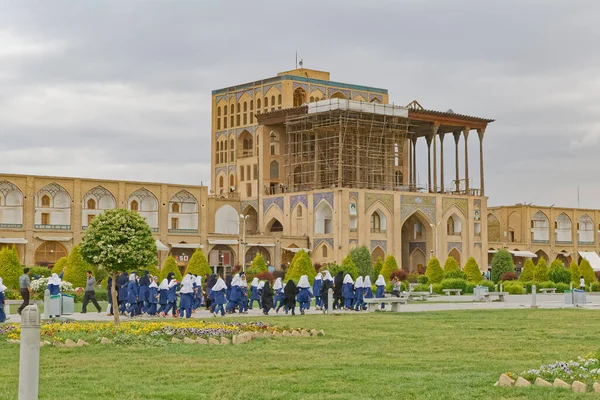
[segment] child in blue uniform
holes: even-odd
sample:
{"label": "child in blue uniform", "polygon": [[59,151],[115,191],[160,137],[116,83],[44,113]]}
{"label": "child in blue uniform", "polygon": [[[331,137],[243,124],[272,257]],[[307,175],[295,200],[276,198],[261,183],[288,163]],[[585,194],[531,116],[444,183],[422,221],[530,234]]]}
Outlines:
{"label": "child in blue uniform", "polygon": [[319,271],[316,276],[313,285],[313,294],[315,298],[315,307],[317,310],[321,310],[323,305],[322,300],[320,293],[322,285],[322,275]]}
{"label": "child in blue uniform", "polygon": [[240,277],[240,279],[241,299],[240,308],[240,313],[247,314],[248,312],[248,287],[245,274]]}
{"label": "child in blue uniform", "polygon": [[249,309],[253,309],[253,305],[254,301],[258,301],[259,308],[262,308],[261,301],[261,296],[259,290],[259,282],[258,278],[254,278],[251,284],[250,292],[251,292],[250,302]]}
{"label": "child in blue uniform", "polygon": [[[179,283],[174,277],[174,273],[171,272],[167,277],[168,282],[167,299],[167,305],[163,313],[163,317],[166,317],[171,310],[173,318],[177,318],[177,291],[179,288]],[[169,276],[171,278],[169,281]]]}
{"label": "child in blue uniform", "polygon": [[355,285],[355,290],[354,297],[353,308],[355,311],[359,311],[362,309],[363,299],[363,279],[360,275],[356,280]]}
{"label": "child in blue uniform", "polygon": [[163,316],[164,318],[164,311],[166,308],[168,301],[167,302],[168,292],[168,280],[165,278],[160,284],[157,291],[158,293],[158,303],[160,306],[157,312],[159,316]]}
{"label": "child in blue uniform", "polygon": [[227,287],[225,283],[222,278],[219,278],[211,290],[211,296],[214,300],[213,301],[213,315],[216,317],[220,310],[222,316],[225,316],[225,311],[224,306],[226,303],[226,295]]}
{"label": "child in blue uniform", "polygon": [[278,313],[280,308],[283,307],[285,312],[287,309],[285,306],[284,302],[285,298],[283,291],[283,289],[282,278],[277,278],[272,288],[274,292],[274,303],[276,311],[276,313]]}
{"label": "child in blue uniform", "polygon": [[129,305],[126,311],[132,319],[138,312],[139,288],[139,285],[137,281],[135,273],[131,273],[129,277],[129,281],[127,287],[127,301]]}
{"label": "child in blue uniform", "polygon": [[308,310],[310,307],[310,301],[311,297],[310,288],[310,284],[307,275],[302,275],[297,286],[299,292],[297,298],[300,305],[300,312],[303,316],[305,314],[305,310]]}
{"label": "child in blue uniform", "polygon": [[346,274],[343,281],[342,290],[342,296],[344,299],[344,306],[346,310],[351,310],[354,299],[354,292],[353,288],[354,284],[352,277],[348,274]]}
{"label": "child in blue uniform", "polygon": [[[376,292],[375,297],[378,298],[384,298],[385,288],[386,284],[383,275],[379,275],[378,278],[375,283],[376,287]],[[381,305],[381,310],[384,310],[385,306],[383,302]]]}
{"label": "child in blue uniform", "polygon": [[147,313],[152,316],[156,315],[157,311],[158,295],[158,276],[154,276],[156,277],[153,277],[152,281],[149,286],[149,306],[147,310]]}
{"label": "child in blue uniform", "polygon": [[193,278],[191,274],[186,274],[182,281],[180,293],[180,317],[191,318],[191,311],[192,313],[194,291],[193,286]]}
{"label": "child in blue uniform", "polygon": [[241,285],[241,280],[239,274],[235,274],[233,278],[231,283],[231,287],[229,291],[228,301],[226,309],[226,312],[231,314],[235,313],[235,309],[241,304],[241,299],[242,293],[240,283]]}
{"label": "child in blue uniform", "polygon": [[61,280],[57,274],[53,273],[51,277],[48,281],[48,290],[50,291],[50,295],[52,296],[61,294],[60,293],[60,288]]}
{"label": "child in blue uniform", "polygon": [[4,309],[5,305],[5,295],[4,293],[7,288],[2,282],[2,278],[0,278],[0,323],[4,323],[7,319],[6,314]]}
{"label": "child in blue uniform", "polygon": [[374,297],[373,294],[371,281],[370,276],[369,277],[368,275],[364,277],[363,286],[363,302],[362,306],[363,310],[366,310],[366,304],[364,300],[365,299],[370,299]]}

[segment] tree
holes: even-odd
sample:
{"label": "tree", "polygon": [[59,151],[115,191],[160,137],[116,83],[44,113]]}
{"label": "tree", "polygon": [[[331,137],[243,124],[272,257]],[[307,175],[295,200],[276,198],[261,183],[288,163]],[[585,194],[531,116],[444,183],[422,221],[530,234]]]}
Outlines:
{"label": "tree", "polygon": [[165,263],[160,271],[159,276],[159,282],[167,278],[167,275],[172,271],[175,275],[175,279],[181,282],[182,278],[182,275],[174,257],[170,256],[166,259]]}
{"label": "tree", "polygon": [[548,273],[549,280],[555,283],[562,283],[569,284],[571,281],[571,274],[569,270],[564,267],[563,263],[559,260],[554,260],[551,264]]}
{"label": "tree", "polygon": [[71,251],[68,257],[68,260],[65,272],[63,278],[66,281],[72,283],[74,288],[80,287],[81,288],[85,288],[87,279],[86,275],[86,271],[92,269],[92,266],[87,263],[84,259],[80,251],[80,246],[75,246]]}
{"label": "tree", "polygon": [[530,282],[534,280],[534,277],[535,265],[532,260],[533,259],[527,259],[527,260],[524,265],[520,275],[519,280],[523,282]]}
{"label": "tree", "polygon": [[374,270],[374,276],[372,276],[372,280],[374,278],[376,279],[381,272],[381,271],[383,267],[383,262],[380,256],[378,258],[373,268]]}
{"label": "tree", "polygon": [[513,261],[511,253],[504,249],[500,249],[497,253],[494,254],[491,265],[491,278],[493,282],[498,283],[505,272],[514,272],[515,270]]}
{"label": "tree", "polygon": [[440,283],[443,279],[444,274],[441,266],[439,261],[437,257],[432,257],[428,262],[425,275],[429,278],[429,283],[433,284]]}
{"label": "tree", "polygon": [[569,267],[569,268],[571,275],[571,282],[572,282],[578,286],[581,273],[579,266],[575,261],[572,261]]}
{"label": "tree", "polygon": [[184,274],[191,274],[203,277],[208,274],[209,276],[213,272],[202,250],[198,248],[193,254],[188,263]]}
{"label": "tree", "polygon": [[68,257],[61,257],[55,264],[51,272],[60,275],[64,268],[68,263]]}
{"label": "tree", "polygon": [[354,281],[359,275],[359,271],[356,265],[352,259],[350,255],[347,255],[345,259],[342,262],[341,268],[344,273],[344,277],[347,273],[348,274],[353,278]]}
{"label": "tree", "polygon": [[3,279],[3,284],[11,289],[19,290],[19,278],[23,273],[23,269],[19,261],[15,248],[3,247],[5,248],[0,249],[0,275]]}
{"label": "tree", "polygon": [[581,274],[584,278],[586,285],[588,285],[592,283],[597,281],[595,274],[588,260],[584,259],[582,259],[579,265],[579,269]]}
{"label": "tree", "polygon": [[361,246],[351,250],[349,254],[352,260],[356,266],[358,270],[359,276],[372,276],[374,271],[373,267],[372,258],[368,248],[365,246]]}
{"label": "tree", "polygon": [[[117,305],[116,275],[119,271],[130,272],[144,266],[157,264],[156,254],[157,250],[154,237],[150,228],[145,219],[135,212],[122,209],[105,211],[93,219],[87,229],[81,243],[81,255],[86,262],[105,269],[112,274],[112,304]],[[114,324],[119,325],[119,312],[114,312]]]}
{"label": "tree", "polygon": [[394,256],[389,254],[386,258],[380,271],[380,274],[384,277],[386,284],[387,285],[391,280],[391,274],[399,270],[399,268],[396,260]]}
{"label": "tree", "polygon": [[460,271],[460,267],[458,263],[454,257],[453,256],[449,256],[446,261],[444,265],[444,270],[443,268],[444,274],[445,274],[449,273],[453,271]]}
{"label": "tree", "polygon": [[540,257],[534,271],[534,281],[537,282],[543,282],[548,281],[548,270],[546,261],[544,257]]}
{"label": "tree", "polygon": [[476,261],[473,257],[470,257],[465,265],[464,270],[465,273],[469,282],[476,283],[480,282],[482,279],[482,275],[478,265]]}
{"label": "tree", "polygon": [[[251,275],[257,275],[262,272],[268,272],[268,267],[266,262],[262,254],[261,253],[257,253],[250,266],[247,272]],[[316,272],[315,270],[315,274],[316,276]]]}
{"label": "tree", "polygon": [[285,281],[292,280],[297,283],[302,275],[307,275],[310,283],[312,284],[316,275],[316,272],[308,254],[304,250],[300,250],[294,257],[288,269],[284,279]]}

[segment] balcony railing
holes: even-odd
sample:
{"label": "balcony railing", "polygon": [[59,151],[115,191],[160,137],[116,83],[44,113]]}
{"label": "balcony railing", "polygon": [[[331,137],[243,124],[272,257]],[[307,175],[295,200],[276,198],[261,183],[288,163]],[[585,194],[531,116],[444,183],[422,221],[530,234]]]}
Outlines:
{"label": "balcony railing", "polygon": [[199,230],[195,229],[168,229],[168,233],[181,234],[197,234]]}
{"label": "balcony railing", "polygon": [[357,232],[357,228],[349,228],[349,232],[353,233],[351,232]]}
{"label": "balcony railing", "polygon": [[153,232],[157,232],[160,230],[157,228],[151,228],[151,231]]}
{"label": "balcony railing", "polygon": [[540,240],[532,239],[532,243],[541,244],[548,244],[551,242],[548,240]]}
{"label": "balcony railing", "polygon": [[371,228],[371,233],[386,233],[386,230],[384,229]]}
{"label": "balcony railing", "polygon": [[16,229],[21,228],[24,226],[21,224],[0,224],[0,228],[3,229]]}
{"label": "balcony railing", "polygon": [[571,240],[565,241],[560,241],[558,240],[554,243],[559,244],[563,244],[568,245],[572,244],[572,241]]}
{"label": "balcony railing", "polygon": [[72,229],[70,225],[62,225],[44,224],[34,224],[34,228],[36,229],[55,230],[68,230]]}
{"label": "balcony railing", "polygon": [[578,244],[581,245],[591,245],[591,246],[595,245],[594,241],[578,241]]}

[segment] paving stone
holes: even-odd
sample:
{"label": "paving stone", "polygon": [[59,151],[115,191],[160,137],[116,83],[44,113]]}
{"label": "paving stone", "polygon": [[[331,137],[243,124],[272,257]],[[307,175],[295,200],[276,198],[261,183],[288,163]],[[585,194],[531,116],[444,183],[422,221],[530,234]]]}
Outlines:
{"label": "paving stone", "polygon": [[291,334],[293,335],[291,336],[300,336],[300,334],[297,330],[293,330]]}
{"label": "paving stone", "polygon": [[67,339],[65,342],[65,347],[77,347],[77,343],[70,339]]}
{"label": "paving stone", "polygon": [[600,392],[600,383],[596,382],[593,383],[593,388],[594,392]]}
{"label": "paving stone", "polygon": [[280,332],[278,331],[276,331],[273,333],[273,337],[280,337],[284,335]]}
{"label": "paving stone", "polygon": [[181,343],[181,340],[177,338],[173,337],[171,342],[174,343]]}
{"label": "paving stone", "polygon": [[208,344],[208,341],[206,339],[199,337],[196,339],[196,343],[198,344],[202,344],[204,345]]}
{"label": "paving stone", "polygon": [[539,377],[537,377],[534,383],[535,386],[547,387],[551,387],[552,385],[551,383]]}
{"label": "paving stone", "polygon": [[514,385],[514,380],[511,378],[506,374],[501,374],[499,380],[498,379],[499,386],[504,387],[510,387]]}
{"label": "paving stone", "polygon": [[287,337],[291,336],[291,333],[289,331],[285,330],[284,330],[282,334],[282,336]]}
{"label": "paving stone", "polygon": [[55,340],[54,343],[53,343],[55,347],[65,347],[65,346],[62,342],[58,341]]}
{"label": "paving stone", "polygon": [[553,385],[554,387],[565,388],[569,389],[572,386],[562,380],[556,378],[553,383]]}
{"label": "paving stone", "polygon": [[302,330],[301,332],[301,336],[304,337],[309,337],[311,336],[310,332],[306,331],[307,330]]}
{"label": "paving stone", "polygon": [[89,343],[81,339],[79,339],[77,343],[78,346],[89,346]]}
{"label": "paving stone", "polygon": [[214,338],[209,338],[208,341],[209,344],[214,345],[216,344],[217,345],[221,343],[216,339]]}
{"label": "paving stone", "polygon": [[318,331],[316,329],[312,329],[310,332],[312,336],[316,336],[318,335]]}
{"label": "paving stone", "polygon": [[318,332],[319,336],[325,336],[324,330],[321,330]]}
{"label": "paving stone", "polygon": [[221,336],[220,343],[224,345],[229,344],[231,344],[231,340],[223,336],[222,338]]}
{"label": "paving stone", "polygon": [[186,337],[186,338],[183,339],[183,343],[186,344],[196,344],[196,341],[192,339]]}
{"label": "paving stone", "polygon": [[585,392],[587,391],[587,387],[585,383],[578,381],[574,381],[571,387],[572,391],[577,392]]}
{"label": "paving stone", "polygon": [[531,386],[531,383],[527,380],[522,377],[518,377],[515,384],[516,387],[527,387]]}

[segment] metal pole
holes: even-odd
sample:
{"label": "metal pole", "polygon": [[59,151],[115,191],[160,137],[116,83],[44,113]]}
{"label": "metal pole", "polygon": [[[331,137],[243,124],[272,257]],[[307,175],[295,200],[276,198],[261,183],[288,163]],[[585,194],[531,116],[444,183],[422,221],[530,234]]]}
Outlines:
{"label": "metal pole", "polygon": [[38,400],[39,375],[40,347],[40,322],[41,324],[40,314],[37,305],[29,305],[22,311],[21,322],[20,351],[19,395],[18,400]]}
{"label": "metal pole", "polygon": [[536,285],[532,285],[532,299],[531,308],[533,309],[537,308],[536,301]]}

